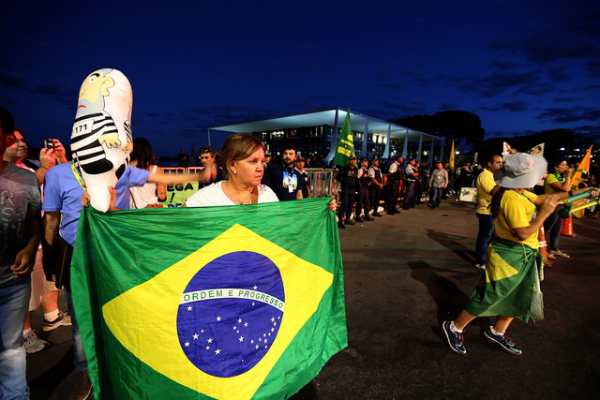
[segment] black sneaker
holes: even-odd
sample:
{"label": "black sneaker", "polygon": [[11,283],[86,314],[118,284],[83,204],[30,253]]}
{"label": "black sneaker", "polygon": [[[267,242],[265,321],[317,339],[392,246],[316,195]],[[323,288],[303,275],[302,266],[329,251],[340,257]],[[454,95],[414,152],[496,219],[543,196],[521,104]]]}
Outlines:
{"label": "black sneaker", "polygon": [[355,225],[355,222],[350,220],[345,220],[345,225]]}
{"label": "black sneaker", "polygon": [[345,229],[345,227],[344,223],[340,221],[339,223],[338,221],[338,228],[343,229]]}
{"label": "black sneaker", "polygon": [[466,354],[466,350],[463,345],[464,339],[463,333],[456,333],[452,331],[450,327],[451,325],[451,321],[444,321],[441,327],[445,335],[447,342],[452,350],[459,354]]}
{"label": "black sneaker", "polygon": [[521,355],[522,353],[521,349],[516,348],[511,338],[507,334],[499,335],[495,335],[491,330],[492,327],[490,325],[485,331],[483,335],[489,342],[495,343],[499,345],[506,351],[514,355]]}
{"label": "black sneaker", "polygon": [[374,218],[367,216],[365,218],[366,221],[374,221]]}
{"label": "black sneaker", "polygon": [[373,213],[373,216],[376,217],[382,217],[382,215],[378,213]]}
{"label": "black sneaker", "polygon": [[355,217],[355,222],[362,223],[365,221],[360,217]]}

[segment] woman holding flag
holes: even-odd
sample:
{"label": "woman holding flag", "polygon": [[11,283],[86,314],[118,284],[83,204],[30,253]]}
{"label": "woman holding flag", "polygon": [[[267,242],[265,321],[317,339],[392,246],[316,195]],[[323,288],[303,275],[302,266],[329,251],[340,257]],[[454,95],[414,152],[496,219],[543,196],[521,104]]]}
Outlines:
{"label": "woman holding flag", "polygon": [[[529,317],[543,318],[542,294],[540,287],[540,273],[542,265],[542,257],[538,251],[539,245],[537,238],[539,229],[556,208],[558,199],[567,198],[567,192],[537,196],[524,188],[532,188],[545,174],[547,163],[543,157],[537,154],[516,153],[506,157],[503,167],[494,173],[495,182],[500,188],[492,198],[491,207],[497,236],[488,247],[486,262],[486,269],[464,309],[454,321],[444,321],[441,326],[450,348],[460,354],[465,354],[463,331],[467,325],[477,317],[497,316],[495,325],[487,328],[483,335],[487,340],[498,345],[507,352],[519,356],[522,352],[505,332],[515,317],[527,321]],[[590,188],[575,191],[580,193]],[[594,189],[596,197],[598,192]]]}
{"label": "woman holding flag", "polygon": [[[223,163],[223,167],[227,180],[214,183],[201,189],[186,200],[186,207],[196,207],[251,204],[273,202],[279,201],[278,197],[271,188],[260,183],[265,171],[264,161],[265,159],[263,143],[257,138],[251,135],[239,133],[229,136],[225,141],[221,150],[221,159]],[[328,207],[335,211],[336,203],[333,197]]]}

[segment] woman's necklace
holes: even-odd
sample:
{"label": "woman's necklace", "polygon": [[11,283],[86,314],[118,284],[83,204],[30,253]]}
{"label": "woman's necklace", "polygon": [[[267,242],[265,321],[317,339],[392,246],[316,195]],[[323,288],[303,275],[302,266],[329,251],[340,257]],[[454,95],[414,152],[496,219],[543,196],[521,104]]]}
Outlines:
{"label": "woman's necklace", "polygon": [[558,181],[562,183],[563,181],[564,183],[565,179],[558,171],[556,171],[552,174],[554,174]]}
{"label": "woman's necklace", "polygon": [[[229,181],[226,182],[227,186],[227,191],[228,189],[229,194],[234,200],[234,202],[239,202],[240,205],[244,204],[244,202],[239,200],[238,197],[233,195],[229,187]],[[251,200],[252,192],[250,192],[249,194],[248,203],[246,204],[251,204]]]}

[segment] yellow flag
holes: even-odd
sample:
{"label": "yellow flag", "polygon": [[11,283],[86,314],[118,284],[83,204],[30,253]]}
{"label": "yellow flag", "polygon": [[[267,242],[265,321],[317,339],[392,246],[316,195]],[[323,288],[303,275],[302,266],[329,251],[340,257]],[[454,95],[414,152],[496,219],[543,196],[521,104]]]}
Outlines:
{"label": "yellow flag", "polygon": [[449,166],[451,170],[454,170],[455,166],[453,165],[455,164],[454,159],[455,154],[454,145],[454,138],[452,142],[450,157],[449,160]]}
{"label": "yellow flag", "polygon": [[[586,175],[589,173],[591,160],[591,154],[593,145],[591,145],[588,151],[581,162],[578,169],[575,171],[571,181],[571,189],[574,190],[578,188],[580,184],[584,179],[584,174]],[[572,215],[578,218],[583,218],[586,210],[582,209],[577,211],[572,212]],[[579,205],[585,203],[585,200],[581,200],[572,204],[574,206]]]}

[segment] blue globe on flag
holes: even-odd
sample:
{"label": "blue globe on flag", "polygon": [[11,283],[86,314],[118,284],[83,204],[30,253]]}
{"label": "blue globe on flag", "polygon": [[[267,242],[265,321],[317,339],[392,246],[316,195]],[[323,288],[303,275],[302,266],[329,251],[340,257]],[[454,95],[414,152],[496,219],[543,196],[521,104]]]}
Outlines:
{"label": "blue globe on flag", "polygon": [[279,269],[269,258],[255,252],[241,251],[227,254],[213,260],[201,268],[188,284],[182,296],[177,313],[177,329],[180,345],[187,358],[200,370],[214,377],[233,377],[245,373],[256,365],[268,352],[277,336],[284,312],[285,300],[284,286]]}

